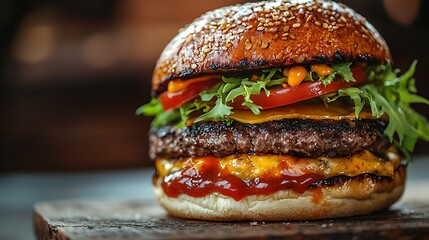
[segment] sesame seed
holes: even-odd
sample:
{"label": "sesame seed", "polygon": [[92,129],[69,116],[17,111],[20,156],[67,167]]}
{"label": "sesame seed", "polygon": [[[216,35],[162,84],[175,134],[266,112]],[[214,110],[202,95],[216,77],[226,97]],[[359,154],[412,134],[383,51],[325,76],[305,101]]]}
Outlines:
{"label": "sesame seed", "polygon": [[258,27],[257,30],[258,31],[262,31],[266,28],[264,27],[260,26],[262,27]]}
{"label": "sesame seed", "polygon": [[252,46],[252,45],[249,40],[246,40],[245,43],[245,48],[246,50],[250,50]]}
{"label": "sesame seed", "polygon": [[206,55],[204,54],[202,54],[199,59],[200,62],[204,61],[206,57]]}
{"label": "sesame seed", "polygon": [[322,25],[320,21],[316,21],[314,22],[317,26],[321,26]]}
{"label": "sesame seed", "polygon": [[221,49],[221,50],[226,51],[227,49],[227,47],[226,46],[222,46]]}
{"label": "sesame seed", "polygon": [[296,23],[292,25],[293,28],[297,28],[300,27],[301,24],[300,23]]}
{"label": "sesame seed", "polygon": [[199,55],[200,51],[197,49],[196,49],[192,52],[196,55]]}
{"label": "sesame seed", "polygon": [[261,48],[264,49],[268,48],[269,44],[269,42],[264,42],[261,44]]}
{"label": "sesame seed", "polygon": [[196,69],[197,67],[197,65],[195,63],[191,65],[192,70],[193,69]]}
{"label": "sesame seed", "polygon": [[296,62],[299,63],[301,63],[305,61],[305,58],[303,57],[299,57],[301,58],[298,58]]}
{"label": "sesame seed", "polygon": [[253,28],[253,25],[250,25],[246,26],[246,29],[250,29]]}
{"label": "sesame seed", "polygon": [[283,29],[284,32],[288,32],[290,28],[290,26],[285,26]]}
{"label": "sesame seed", "polygon": [[225,21],[223,21],[220,26],[220,29],[223,30],[226,28],[227,22]]}
{"label": "sesame seed", "polygon": [[323,28],[328,28],[329,25],[325,22],[324,24],[323,22]]}
{"label": "sesame seed", "polygon": [[269,28],[268,31],[268,32],[273,33],[277,32],[278,28],[276,27],[271,27],[273,28]]}
{"label": "sesame seed", "polygon": [[211,50],[206,44],[202,49],[203,52],[206,53],[210,52]]}
{"label": "sesame seed", "polygon": [[283,37],[280,39],[286,41],[288,38],[287,37]]}
{"label": "sesame seed", "polygon": [[290,34],[289,37],[290,38],[293,40],[297,39],[296,38],[294,34]]}
{"label": "sesame seed", "polygon": [[345,23],[347,23],[347,21],[345,17],[343,16],[341,16],[340,19],[342,21]]}
{"label": "sesame seed", "polygon": [[276,57],[277,60],[279,60],[283,58],[284,55],[281,51]]}
{"label": "sesame seed", "polygon": [[288,53],[291,53],[292,50],[291,46],[288,46],[286,49],[287,54]]}

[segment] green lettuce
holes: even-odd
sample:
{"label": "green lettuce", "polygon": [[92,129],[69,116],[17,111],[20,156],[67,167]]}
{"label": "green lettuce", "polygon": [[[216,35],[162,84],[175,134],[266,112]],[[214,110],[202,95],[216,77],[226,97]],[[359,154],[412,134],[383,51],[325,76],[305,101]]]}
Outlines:
{"label": "green lettuce", "polygon": [[429,105],[428,100],[416,94],[415,80],[413,76],[415,72],[417,61],[414,61],[409,70],[402,75],[397,77],[399,70],[394,70],[390,63],[371,67],[368,72],[368,77],[370,83],[358,88],[356,87],[347,88],[339,90],[335,96],[331,96],[328,102],[332,102],[341,97],[348,97],[353,100],[355,107],[354,107],[356,118],[366,105],[371,109],[372,115],[378,118],[386,114],[389,118],[389,122],[384,132],[391,142],[394,142],[397,147],[410,159],[410,154],[413,150],[419,138],[429,142],[429,124],[427,119],[412,108],[410,104],[415,104],[419,103]]}

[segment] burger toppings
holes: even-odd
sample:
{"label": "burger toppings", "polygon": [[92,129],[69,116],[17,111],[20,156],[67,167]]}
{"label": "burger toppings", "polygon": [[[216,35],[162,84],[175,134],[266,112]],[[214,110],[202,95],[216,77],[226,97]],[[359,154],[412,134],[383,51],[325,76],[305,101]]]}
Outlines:
{"label": "burger toppings", "polygon": [[[179,126],[184,126],[191,113],[200,112],[199,117],[194,121],[230,121],[229,117],[233,112],[233,108],[249,109],[256,115],[260,114],[260,109],[268,109],[301,101],[322,95],[349,86],[365,81],[364,70],[361,66],[350,69],[351,63],[334,64],[330,67],[323,64],[310,65],[318,71],[308,71],[304,66],[297,66],[282,69],[278,68],[263,70],[257,75],[250,73],[246,76],[235,76],[223,77],[215,76],[186,80],[172,80],[168,85],[168,90],[160,94],[159,98],[154,98],[150,103],[138,109],[137,113],[155,117],[152,126],[158,127],[168,123],[157,117],[165,111],[177,117],[179,111],[181,117]],[[283,86],[290,86],[287,90]],[[326,75],[327,71],[331,74]]]}
{"label": "burger toppings", "polygon": [[395,154],[393,148],[387,152],[385,157],[378,157],[367,150],[359,152],[349,157],[333,158],[324,157],[312,158],[299,158],[286,155],[267,155],[261,156],[244,154],[238,155],[231,155],[221,158],[211,156],[194,158],[185,158],[174,162],[170,160],[158,159],[156,163],[158,174],[155,179],[163,179],[161,185],[165,193],[171,197],[176,197],[181,194],[185,194],[195,197],[203,197],[211,193],[216,192],[233,198],[237,201],[247,196],[254,195],[267,195],[283,189],[291,188],[298,193],[302,193],[312,184],[337,176],[354,177],[364,174],[374,174],[385,177],[393,177],[395,171],[401,164],[400,158]]}
{"label": "burger toppings", "polygon": [[429,141],[429,124],[425,118],[411,108],[410,104],[417,103],[429,104],[428,100],[415,94],[416,92],[413,75],[415,70],[416,63],[402,76],[397,76],[398,70],[393,70],[391,64],[371,66],[364,68],[362,64],[342,63],[329,65],[323,64],[313,64],[307,67],[303,66],[293,66],[289,68],[277,68],[248,73],[243,76],[211,76],[203,78],[188,80],[174,80],[169,83],[168,90],[160,94],[158,98],[152,99],[150,103],[138,109],[136,113],[155,117],[151,127],[158,128],[178,121],[176,127],[181,128],[190,123],[209,121],[232,123],[235,118],[234,113],[246,109],[256,116],[260,115],[262,111],[312,99],[317,97],[321,99],[327,104],[326,108],[339,99],[350,99],[353,105],[349,109],[354,108],[355,117],[359,118],[368,108],[374,118],[388,117],[389,122],[384,132],[390,141],[395,143],[408,157],[419,137]]}

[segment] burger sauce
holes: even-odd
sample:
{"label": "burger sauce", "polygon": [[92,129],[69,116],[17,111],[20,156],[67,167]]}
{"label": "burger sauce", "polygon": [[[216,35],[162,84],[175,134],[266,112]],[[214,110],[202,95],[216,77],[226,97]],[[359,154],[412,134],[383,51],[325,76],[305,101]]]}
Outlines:
{"label": "burger sauce", "polygon": [[[254,195],[266,195],[291,188],[298,193],[304,193],[310,184],[323,180],[323,176],[315,173],[306,173],[298,175],[288,172],[285,167],[280,176],[272,176],[268,174],[249,180],[242,179],[230,173],[219,166],[219,161],[214,157],[207,157],[205,164],[197,171],[195,167],[191,166],[169,174],[162,179],[161,185],[166,195],[170,197],[177,197],[181,194],[185,194],[194,197],[203,197],[211,193],[216,192],[234,199],[238,201],[247,196]],[[153,178],[156,180],[157,176]]]}

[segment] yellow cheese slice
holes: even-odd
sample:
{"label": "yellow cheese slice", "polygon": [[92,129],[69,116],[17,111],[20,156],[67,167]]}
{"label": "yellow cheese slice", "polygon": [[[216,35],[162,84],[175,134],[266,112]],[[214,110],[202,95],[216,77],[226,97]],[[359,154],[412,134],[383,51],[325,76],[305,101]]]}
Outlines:
{"label": "yellow cheese slice", "polygon": [[[261,110],[259,115],[256,115],[249,110],[234,109],[231,118],[239,122],[251,124],[255,124],[275,120],[288,118],[313,119],[319,120],[326,119],[338,120],[347,119],[356,119],[354,108],[345,103],[338,101],[330,103],[326,106],[321,101],[305,101],[303,102],[297,103],[270,109]],[[371,112],[363,108],[358,118],[375,119]]]}

